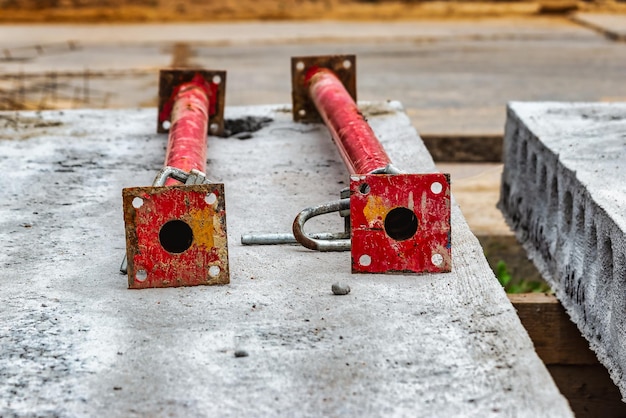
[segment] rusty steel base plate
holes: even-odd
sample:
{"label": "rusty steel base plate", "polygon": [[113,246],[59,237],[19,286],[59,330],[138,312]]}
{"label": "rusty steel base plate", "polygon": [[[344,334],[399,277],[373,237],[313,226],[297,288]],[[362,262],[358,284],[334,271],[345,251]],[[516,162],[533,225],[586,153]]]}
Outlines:
{"label": "rusty steel base plate", "polygon": [[224,188],[223,184],[203,184],[160,187],[140,187],[123,189],[123,203],[126,234],[129,288],[135,289],[146,288],[225,284],[229,283],[229,273]]}
{"label": "rusty steel base plate", "polygon": [[350,190],[351,245],[352,273],[430,273],[451,271],[450,183],[448,174],[403,174],[389,175],[372,174],[351,176]]}
{"label": "rusty steel base plate", "polygon": [[331,55],[327,56],[292,57],[291,62],[292,86],[292,108],[293,118],[294,122],[316,123],[322,122],[320,115],[309,95],[308,87],[305,79],[309,70],[316,68],[326,68],[332,70],[337,77],[342,83],[354,101],[357,102],[356,91],[356,55]]}
{"label": "rusty steel base plate", "polygon": [[201,75],[206,82],[210,83],[216,94],[215,98],[211,98],[211,106],[214,107],[214,112],[209,112],[208,131],[210,135],[222,135],[224,130],[224,115],[226,83],[226,71],[216,70],[192,69],[169,69],[167,70],[160,70],[159,77],[159,97],[158,106],[157,133],[166,133],[170,131],[164,123],[170,121],[170,115],[163,111],[167,103],[173,99],[173,94],[177,86],[192,81],[197,74]]}

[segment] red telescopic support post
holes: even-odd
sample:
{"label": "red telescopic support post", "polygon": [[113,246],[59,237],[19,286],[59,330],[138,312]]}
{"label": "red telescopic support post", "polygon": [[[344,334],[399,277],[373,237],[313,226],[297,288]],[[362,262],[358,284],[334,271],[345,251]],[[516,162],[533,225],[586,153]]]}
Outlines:
{"label": "red telescopic support post", "polygon": [[367,173],[383,168],[389,165],[391,161],[370,126],[365,120],[357,105],[334,72],[326,68],[311,68],[305,78],[305,82],[309,87],[309,94],[320,116],[329,130],[346,165],[352,174]]}
{"label": "red telescopic support post", "polygon": [[165,70],[160,72],[159,106],[157,132],[169,132],[165,160],[165,166],[157,176],[152,187],[127,188],[123,190],[124,215],[126,228],[127,252],[127,271],[130,288],[165,287],[222,284],[229,283],[228,256],[224,188],[223,184],[210,183],[206,178],[207,133],[220,134],[223,129],[223,118],[225,87],[225,72],[201,70]]}
{"label": "red telescopic support post", "polygon": [[[191,82],[180,85],[176,90],[171,111],[169,135],[165,161],[165,166],[174,167],[186,172],[196,170],[204,173],[206,169],[206,153],[207,147],[206,140],[208,129],[210,98],[214,96],[213,87],[201,75],[196,74]],[[181,184],[176,179],[169,178],[164,185]]]}
{"label": "red telescopic support post", "polygon": [[[292,57],[293,116],[295,121],[325,123],[351,175],[349,200],[350,240],[353,273],[405,273],[446,272],[451,270],[450,199],[449,176],[444,174],[406,174],[395,168],[382,145],[356,104],[355,56],[327,56],[323,57]],[[309,238],[303,231],[304,222],[311,217],[334,210],[345,210],[343,201],[306,209],[294,220],[294,237],[306,247],[323,251],[338,251],[346,248],[345,241],[325,242]]]}

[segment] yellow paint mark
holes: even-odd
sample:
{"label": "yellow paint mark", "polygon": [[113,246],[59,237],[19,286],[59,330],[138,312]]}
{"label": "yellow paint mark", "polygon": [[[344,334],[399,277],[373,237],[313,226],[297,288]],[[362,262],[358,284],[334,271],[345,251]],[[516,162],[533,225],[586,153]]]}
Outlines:
{"label": "yellow paint mark", "polygon": [[194,209],[189,212],[190,218],[188,223],[192,230],[194,235],[194,242],[197,246],[202,247],[210,248],[214,247],[214,237],[215,233],[214,224],[214,220],[215,212],[211,206],[207,206],[202,209]]}
{"label": "yellow paint mark", "polygon": [[389,209],[387,202],[383,197],[370,194],[367,198],[367,202],[363,210],[363,213],[369,223],[379,218],[384,219]]}

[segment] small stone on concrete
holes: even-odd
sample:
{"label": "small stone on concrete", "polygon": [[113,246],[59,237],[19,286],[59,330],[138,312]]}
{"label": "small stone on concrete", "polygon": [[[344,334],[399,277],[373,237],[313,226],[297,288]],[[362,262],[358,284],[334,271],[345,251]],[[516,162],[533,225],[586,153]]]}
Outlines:
{"label": "small stone on concrete", "polygon": [[334,283],[332,286],[332,291],[334,295],[345,295],[349,294],[351,289],[350,289],[349,285],[342,283],[337,282],[339,283]]}
{"label": "small stone on concrete", "polygon": [[236,350],[234,353],[234,355],[236,358],[247,357],[249,356],[249,353],[247,351],[243,350],[239,349],[241,350]]}

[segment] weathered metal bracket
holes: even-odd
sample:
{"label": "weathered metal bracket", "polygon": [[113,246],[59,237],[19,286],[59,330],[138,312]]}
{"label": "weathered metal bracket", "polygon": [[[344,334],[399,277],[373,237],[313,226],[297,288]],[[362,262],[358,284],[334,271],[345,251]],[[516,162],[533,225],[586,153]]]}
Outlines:
{"label": "weathered metal bracket", "polygon": [[170,120],[170,114],[166,111],[167,105],[173,98],[173,94],[177,87],[185,83],[191,82],[196,75],[200,75],[208,83],[215,95],[210,98],[211,108],[209,113],[208,132],[212,135],[222,135],[224,130],[224,115],[226,83],[226,71],[184,69],[169,69],[160,71],[159,82],[159,97],[158,110],[157,133],[167,133]]}
{"label": "weathered metal bracket", "polygon": [[225,284],[229,283],[229,273],[224,188],[223,184],[201,184],[159,187],[139,187],[123,189],[123,203],[126,234],[129,288],[136,289],[155,287],[168,287]]}
{"label": "weathered metal bracket", "polygon": [[[333,140],[352,175],[348,198],[342,194],[342,199],[307,208],[300,212],[293,222],[293,238],[306,248],[319,251],[351,251],[353,273],[431,273],[451,271],[450,180],[447,174],[407,174],[395,167],[356,104],[355,55],[344,56],[292,57],[292,79],[293,119],[297,122],[324,122],[329,130]],[[304,226],[310,218],[336,211],[346,218],[346,229],[350,231],[350,239],[343,235],[327,234],[317,237],[306,233]],[[291,238],[285,234],[242,237],[242,243],[292,242]]]}
{"label": "weathered metal bracket", "polygon": [[353,273],[414,273],[449,272],[452,267],[451,257],[450,190],[449,174],[382,174],[352,175],[350,186],[351,252]]}
{"label": "weathered metal bracket", "polygon": [[314,123],[322,121],[318,111],[308,92],[307,74],[311,71],[320,68],[327,68],[332,70],[342,83],[354,101],[356,102],[356,55],[332,55],[330,56],[296,57],[292,57],[291,62],[292,86],[292,106],[293,120],[297,122]]}

